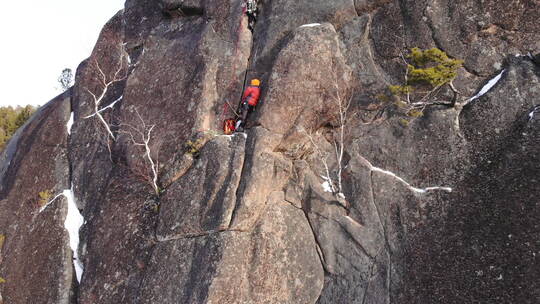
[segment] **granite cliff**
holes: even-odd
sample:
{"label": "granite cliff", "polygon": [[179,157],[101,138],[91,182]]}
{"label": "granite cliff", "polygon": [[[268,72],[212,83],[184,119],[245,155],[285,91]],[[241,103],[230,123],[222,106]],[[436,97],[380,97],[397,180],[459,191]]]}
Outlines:
{"label": "granite cliff", "polygon": [[[0,158],[0,233],[5,239],[0,246],[0,303],[222,303],[537,303],[539,298],[540,214],[540,55],[540,7],[537,1],[392,0],[259,0],[260,14],[253,32],[248,30],[242,0],[126,0],[125,7],[106,24],[90,57],[79,65],[74,87],[43,106],[9,143]],[[426,105],[421,116],[405,121],[392,102],[380,97],[390,86],[402,83],[405,72],[404,55],[412,48],[437,48],[465,62],[453,83],[456,93],[445,87],[430,99],[453,101]],[[221,135],[222,124],[238,103],[247,78],[262,79],[262,99],[244,134]],[[84,219],[78,236],[64,224],[78,210]]]}

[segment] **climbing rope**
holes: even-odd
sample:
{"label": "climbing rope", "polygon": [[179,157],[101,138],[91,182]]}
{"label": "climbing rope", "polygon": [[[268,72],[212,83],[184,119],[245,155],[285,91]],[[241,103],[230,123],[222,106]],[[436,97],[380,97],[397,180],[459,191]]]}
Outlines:
{"label": "climbing rope", "polygon": [[[233,66],[231,74],[232,75],[231,79],[234,79],[236,75],[237,65],[237,57],[238,57],[240,37],[242,29],[242,23],[243,19],[241,18],[235,33],[236,38],[234,44],[234,50],[233,54],[234,54],[233,58],[234,58]],[[227,114],[229,108],[236,118],[240,116],[235,110],[228,100],[225,100],[224,109],[223,107],[222,117],[221,121],[225,121]],[[227,89],[227,91],[231,91],[236,83],[232,81],[230,85]],[[246,13],[246,8],[243,4],[242,9],[242,16]]]}

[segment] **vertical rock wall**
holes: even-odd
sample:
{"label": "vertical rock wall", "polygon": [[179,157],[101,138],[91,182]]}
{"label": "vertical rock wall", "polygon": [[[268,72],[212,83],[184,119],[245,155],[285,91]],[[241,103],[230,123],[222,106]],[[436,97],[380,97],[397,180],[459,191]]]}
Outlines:
{"label": "vertical rock wall", "polygon": [[[0,158],[0,233],[7,237],[0,251],[0,298],[6,303],[459,303],[467,302],[534,303],[539,291],[533,286],[539,275],[534,257],[539,253],[536,203],[538,195],[538,118],[533,111],[540,96],[539,67],[526,54],[540,52],[534,1],[481,2],[475,1],[310,1],[260,0],[260,15],[252,34],[248,29],[242,0],[129,1],[105,26],[91,56],[79,66],[74,87],[42,108],[10,143]],[[404,73],[402,53],[413,47],[439,47],[452,56],[466,61],[455,82],[462,107],[431,106],[407,127],[399,125],[399,116],[391,111],[378,112],[382,104],[378,97],[389,85],[401,83]],[[38,199],[40,191],[49,190],[56,195],[72,184],[77,204],[85,218],[78,252],[85,269],[79,285],[74,276],[68,236],[62,225],[68,203],[60,196],[39,213]],[[220,135],[223,119],[232,116],[247,79],[262,79],[262,98],[245,133],[228,136]],[[349,103],[341,169],[341,195],[328,193],[324,177],[341,165],[335,159],[335,137],[340,131],[340,103]],[[504,68],[501,80],[485,95],[466,104],[467,99]],[[66,127],[71,111],[75,120],[70,135]]]}

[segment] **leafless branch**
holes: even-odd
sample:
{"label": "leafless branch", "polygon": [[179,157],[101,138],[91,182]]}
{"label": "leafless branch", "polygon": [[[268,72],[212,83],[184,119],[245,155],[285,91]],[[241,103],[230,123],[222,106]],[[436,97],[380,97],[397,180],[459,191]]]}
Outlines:
{"label": "leafless branch", "polygon": [[[131,143],[136,147],[141,147],[145,150],[142,153],[142,157],[147,163],[146,167],[151,171],[150,176],[143,174],[157,195],[159,194],[158,178],[159,174],[159,166],[158,157],[152,157],[152,146],[151,148],[152,135],[155,125],[147,125],[137,109],[134,109],[140,121],[140,125],[135,126],[130,124],[120,124],[126,128],[120,130],[119,133],[126,135]],[[159,150],[158,146],[157,150]]]}
{"label": "leafless branch", "polygon": [[348,112],[350,107],[352,103],[352,96],[349,94],[342,94],[337,82],[335,82],[334,85],[335,95],[333,96],[333,100],[338,112],[338,140],[334,139],[334,148],[336,156],[336,160],[337,189],[337,194],[341,194],[343,190],[342,184],[342,180],[343,160],[345,148],[345,131],[348,120]]}
{"label": "leafless branch", "polygon": [[127,76],[126,59],[127,54],[123,46],[120,46],[120,54],[121,54],[114,73],[112,77],[109,79],[101,67],[98,61],[94,59],[94,65],[96,72],[100,75],[101,79],[101,83],[102,87],[100,88],[101,92],[96,94],[96,93],[91,91],[87,88],[84,89],[92,96],[94,105],[94,113],[83,118],[87,119],[95,116],[99,119],[106,130],[108,135],[114,140],[116,139],[109,125],[105,120],[101,113],[108,108],[112,108],[112,105],[116,103],[120,99],[118,99],[112,104],[100,110],[101,104],[111,86],[115,83],[126,79]]}
{"label": "leafless branch", "polygon": [[[408,63],[405,58],[402,51],[401,53],[400,51],[400,56],[404,63],[406,68],[404,76],[404,83],[407,84],[408,82],[408,74],[409,72]],[[407,104],[409,104],[411,103],[410,98],[410,93],[407,89],[406,96],[406,100]]]}
{"label": "leafless branch", "polygon": [[304,130],[305,133],[308,138],[315,149],[317,154],[318,154],[325,169],[325,177],[323,177],[328,183],[332,192],[333,193],[337,193],[336,185],[333,181],[332,176],[330,173],[330,171],[327,160],[328,155],[327,154],[322,152],[318,145],[315,142],[311,134],[310,134]]}
{"label": "leafless branch", "polygon": [[343,162],[345,150],[345,136],[348,120],[348,112],[352,103],[352,97],[347,90],[345,93],[340,88],[337,81],[335,81],[329,95],[330,103],[332,106],[332,110],[335,111],[335,125],[337,125],[332,132],[334,138],[332,142],[335,158],[335,169],[331,170],[328,164],[328,153],[324,153],[314,140],[312,134],[306,133],[317,154],[318,154],[324,167],[326,176],[324,178],[328,183],[332,192],[340,201],[344,198],[343,191],[342,178],[344,165]]}

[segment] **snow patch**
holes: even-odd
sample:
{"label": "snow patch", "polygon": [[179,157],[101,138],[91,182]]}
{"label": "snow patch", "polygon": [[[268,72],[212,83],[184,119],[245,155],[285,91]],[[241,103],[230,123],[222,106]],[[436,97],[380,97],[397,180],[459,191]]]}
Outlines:
{"label": "snow patch", "polygon": [[333,192],[329,182],[327,181],[326,181],[321,184],[321,185],[323,189],[325,192],[329,192],[331,193]]}
{"label": "snow patch", "polygon": [[84,224],[84,219],[80,213],[75,203],[73,192],[73,185],[72,188],[64,191],[56,196],[51,200],[47,204],[40,208],[39,213],[46,209],[51,203],[55,201],[58,197],[63,196],[67,199],[68,203],[68,212],[64,222],[64,227],[67,231],[69,235],[69,239],[70,247],[73,252],[73,261],[76,273],[77,280],[80,283],[83,271],[83,267],[81,262],[79,259],[77,250],[79,243],[79,228]]}
{"label": "snow patch", "polygon": [[533,120],[536,114],[540,113],[540,105],[536,105],[531,111],[528,115],[529,117],[529,122]]}
{"label": "snow patch", "polygon": [[65,196],[68,202],[68,213],[65,220],[64,225],[65,229],[68,231],[70,242],[70,246],[73,252],[73,260],[75,268],[77,280],[80,283],[83,271],[83,267],[78,255],[77,251],[79,243],[79,230],[83,223],[84,219],[80,213],[75,203],[75,200],[73,192],[73,185],[72,188],[68,190],[64,190],[62,194]]}
{"label": "snow patch", "polygon": [[369,169],[371,172],[375,171],[383,174],[388,175],[396,179],[405,185],[412,191],[416,192],[417,193],[426,193],[430,191],[437,191],[435,190],[441,191],[452,192],[453,190],[452,188],[448,187],[434,187],[420,188],[414,187],[402,178],[393,173],[393,172],[376,167],[371,164],[367,159],[361,156],[360,157],[361,159]]}
{"label": "snow patch", "polygon": [[516,52],[515,57],[526,57],[524,58],[534,59],[532,54],[529,51],[528,53],[524,55],[524,54],[517,53]]}
{"label": "snow patch", "polygon": [[74,114],[75,113],[71,112],[70,117],[66,125],[67,130],[68,134],[71,134],[71,129],[73,125],[74,119]]}
{"label": "snow patch", "polygon": [[327,176],[321,175],[320,176],[324,181],[321,185],[325,193],[326,192],[335,194],[340,198],[345,199],[345,195],[342,193],[336,193],[336,188],[331,178]]}
{"label": "snow patch", "polygon": [[235,136],[239,135],[242,136],[247,139],[247,137],[248,137],[246,132],[235,132],[230,136]]}
{"label": "snow patch", "polygon": [[505,70],[502,70],[499,74],[492,79],[474,96],[467,101],[467,103],[479,98],[489,91],[501,78]]}
{"label": "snow patch", "polygon": [[63,195],[62,193],[61,193],[57,195],[48,202],[43,206],[39,209],[39,213],[41,213],[43,211],[59,197]]}
{"label": "snow patch", "polygon": [[436,187],[418,188],[411,185],[402,178],[393,173],[393,172],[385,170],[382,169],[377,167],[371,166],[371,171],[379,172],[393,177],[405,185],[411,190],[418,193],[426,193],[430,191],[441,190],[441,191],[452,192],[452,188],[448,187]]}
{"label": "snow patch", "polygon": [[310,24],[305,24],[299,27],[302,27],[300,28],[305,27],[314,27],[322,25],[319,23],[312,23]]}
{"label": "snow patch", "polygon": [[349,216],[347,216],[349,215],[345,216],[345,219],[349,221],[352,224],[356,226],[362,227],[362,225],[353,219]]}

